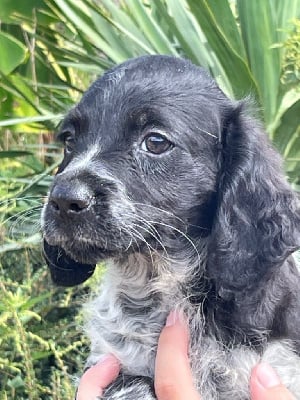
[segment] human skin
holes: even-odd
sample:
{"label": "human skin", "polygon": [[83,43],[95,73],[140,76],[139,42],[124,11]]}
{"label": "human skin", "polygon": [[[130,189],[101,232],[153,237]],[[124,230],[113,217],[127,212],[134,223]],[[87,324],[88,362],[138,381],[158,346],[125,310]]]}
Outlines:
{"label": "human skin", "polygon": [[[171,312],[168,317],[159,339],[155,370],[155,392],[158,400],[202,400],[194,386],[188,356],[188,330],[184,321],[184,317],[175,312]],[[94,400],[102,394],[104,389],[117,377],[120,371],[120,365],[117,359],[111,355],[107,355],[97,364],[89,369],[82,377],[79,385],[76,400]],[[255,366],[252,371],[250,383],[251,400],[295,400],[292,394],[283,386],[274,370],[268,364],[262,363]]]}

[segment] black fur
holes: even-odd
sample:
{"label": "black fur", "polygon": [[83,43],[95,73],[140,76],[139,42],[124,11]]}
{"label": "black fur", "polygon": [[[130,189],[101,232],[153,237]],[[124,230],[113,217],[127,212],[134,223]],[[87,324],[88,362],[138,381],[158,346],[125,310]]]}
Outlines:
{"label": "black fur", "polygon": [[[185,257],[188,244],[179,232],[183,232],[198,246],[203,242],[208,243],[207,265],[193,279],[186,291],[194,305],[204,302],[207,332],[216,336],[225,343],[256,343],[258,333],[265,332],[267,338],[289,338],[295,340],[300,353],[300,278],[291,254],[300,247],[299,225],[300,221],[299,201],[283,175],[281,158],[271,145],[260,125],[250,114],[247,103],[229,100],[205,71],[185,60],[164,56],[149,56],[131,60],[107,72],[92,85],[62,124],[59,137],[67,146],[64,160],[54,181],[43,217],[46,259],[56,282],[67,286],[82,282],[92,274],[96,262],[109,258],[121,258],[137,251],[149,253],[149,246],[159,252],[166,250],[173,258]],[[173,143],[169,150],[159,155],[150,154],[143,147],[143,139],[152,132],[162,133]],[[132,222],[130,204],[135,207],[135,240],[131,240],[125,225]],[[143,220],[154,221],[155,232],[149,232]],[[95,153],[84,163],[82,156],[92,149]],[[122,203],[128,198],[129,209]],[[63,254],[63,259],[58,262],[58,254]]]}

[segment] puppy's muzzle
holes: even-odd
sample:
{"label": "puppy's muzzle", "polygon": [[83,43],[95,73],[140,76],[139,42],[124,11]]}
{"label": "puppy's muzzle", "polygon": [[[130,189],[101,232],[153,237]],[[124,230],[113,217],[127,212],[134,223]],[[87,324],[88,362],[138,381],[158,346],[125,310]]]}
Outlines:
{"label": "puppy's muzzle", "polygon": [[[83,183],[76,179],[58,179],[49,196],[48,203],[48,212],[58,221],[71,229],[72,221],[81,220],[87,217],[94,201],[94,193]],[[52,279],[57,285],[66,286],[73,286],[83,282],[89,278],[94,273],[95,265],[81,263],[73,259],[59,246],[49,244],[45,237],[43,245],[44,255],[51,274]]]}
{"label": "puppy's muzzle", "polygon": [[70,218],[74,218],[83,215],[90,207],[92,203],[93,198],[93,194],[89,188],[85,186],[81,183],[74,181],[70,181],[68,182],[64,181],[56,185],[53,189],[49,197],[49,205],[54,213],[62,217]]}

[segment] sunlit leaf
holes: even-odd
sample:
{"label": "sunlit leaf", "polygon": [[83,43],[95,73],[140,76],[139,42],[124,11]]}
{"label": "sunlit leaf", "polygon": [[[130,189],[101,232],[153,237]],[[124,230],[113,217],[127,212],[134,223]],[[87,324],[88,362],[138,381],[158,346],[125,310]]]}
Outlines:
{"label": "sunlit leaf", "polygon": [[0,72],[5,75],[9,74],[18,66],[25,60],[27,53],[27,49],[22,43],[12,36],[6,33],[0,31],[0,50],[1,54],[0,61]]}

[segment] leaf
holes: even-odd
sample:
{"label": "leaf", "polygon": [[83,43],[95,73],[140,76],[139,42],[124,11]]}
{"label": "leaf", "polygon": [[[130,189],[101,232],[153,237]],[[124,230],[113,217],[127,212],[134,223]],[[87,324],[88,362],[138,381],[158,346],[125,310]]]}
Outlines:
{"label": "leaf", "polygon": [[62,66],[64,66],[70,68],[77,69],[78,71],[82,71],[88,73],[97,74],[103,73],[103,69],[100,66],[86,63],[72,62],[62,61],[57,63]]}
{"label": "leaf", "polygon": [[[15,101],[14,114],[16,114],[16,110],[20,111],[25,113],[23,115],[27,115],[31,112],[31,113],[36,112],[42,114],[45,112],[42,107],[37,104],[37,95],[34,91],[32,86],[32,82],[28,82],[27,78],[15,73],[8,76],[3,75],[1,81],[2,87],[14,96]],[[6,125],[1,125],[4,121],[0,121],[0,127]]]}
{"label": "leaf", "polygon": [[0,31],[0,49],[1,53],[0,62],[0,72],[5,75],[9,74],[18,66],[23,63],[26,57],[27,53],[27,49],[22,43],[12,36],[6,33]]}
{"label": "leaf", "polygon": [[125,44],[127,47],[129,44],[128,39],[133,42],[143,50],[147,53],[152,54],[154,50],[142,31],[137,25],[135,21],[131,15],[130,9],[123,7],[118,6],[110,0],[102,0],[102,3],[105,7],[107,11],[104,15],[100,9],[101,14],[109,21],[109,23],[116,27],[119,31],[123,33],[126,39]]}
{"label": "leaf", "polygon": [[143,4],[141,0],[132,0],[130,4],[131,4],[130,9],[133,16],[136,20],[140,28],[144,33],[146,37],[152,45],[155,50],[161,54],[168,54],[179,55],[174,45],[169,41],[167,36],[163,30],[160,27],[157,21],[152,17],[150,12],[146,10],[146,8]]}
{"label": "leaf", "polygon": [[3,158],[15,158],[24,156],[33,155],[33,153],[26,151],[11,150],[9,151],[0,151],[0,159]]}
{"label": "leaf", "polygon": [[222,25],[218,22],[219,18],[214,14],[217,13],[217,9],[211,7],[209,0],[187,0],[191,10],[199,24],[206,38],[211,49],[214,53],[222,66],[225,73],[232,86],[235,96],[239,98],[243,97],[251,91],[258,102],[259,100],[259,96],[255,80],[254,80],[246,60],[244,60],[242,54],[240,54],[235,50],[236,41],[231,42],[230,38],[226,36],[222,29]]}
{"label": "leaf", "polygon": [[[30,181],[26,187],[19,192],[18,196],[21,197],[22,197],[35,187],[37,185],[43,183],[40,181],[42,181],[52,172],[56,169],[61,162],[61,160],[60,160],[58,161],[57,161],[44,170],[44,172],[39,175],[37,175]],[[46,186],[50,186],[48,182]]]}
{"label": "leaf", "polygon": [[8,379],[7,385],[12,388],[15,389],[25,386],[25,383],[23,379],[20,375],[19,375],[14,378],[9,380]]}
{"label": "leaf", "polygon": [[0,127],[4,127],[9,126],[20,124],[27,124],[35,122],[42,122],[51,120],[51,121],[55,120],[59,121],[65,115],[59,115],[47,114],[49,115],[44,115],[20,118],[16,118],[4,120],[0,121]]}
{"label": "leaf", "polygon": [[65,18],[73,24],[79,32],[82,32],[95,47],[99,47],[110,58],[117,63],[123,61],[123,58],[116,52],[114,48],[110,46],[96,30],[92,21],[90,17],[82,12],[81,7],[82,3],[84,5],[81,1],[63,0],[53,0],[59,7],[64,14]]}
{"label": "leaf", "polygon": [[208,2],[211,12],[214,17],[217,24],[220,30],[226,38],[236,53],[240,55],[245,59],[245,49],[239,29],[237,17],[234,16],[231,10],[229,1],[212,0],[208,0]]}
{"label": "leaf", "polygon": [[101,14],[101,10],[97,8],[89,7],[86,3],[82,9],[92,20],[96,30],[98,31],[108,44],[109,43],[116,53],[118,53],[120,57],[124,60],[129,59],[131,55],[130,46],[128,42],[126,46],[123,40],[119,33],[114,27],[114,25],[110,22]]}
{"label": "leaf", "polygon": [[47,358],[53,354],[53,352],[51,351],[33,351],[31,354],[31,356],[34,361],[41,360]]}
{"label": "leaf", "polygon": [[40,235],[36,234],[33,235],[17,242],[14,242],[0,245],[0,253],[10,252],[23,249],[25,248],[29,248],[34,247],[40,244],[41,240]]}
{"label": "leaf", "polygon": [[174,0],[167,0],[168,10],[162,1],[158,0],[153,0],[160,16],[163,16],[171,33],[178,41],[182,49],[184,55],[189,57],[194,63],[201,65],[207,68],[213,68],[213,61],[211,55],[205,47],[204,43],[202,43],[204,36],[201,37],[201,32],[197,31],[193,23],[188,9],[185,7],[183,2],[178,2]]}
{"label": "leaf", "polygon": [[277,20],[277,26],[278,28],[277,33],[279,42],[285,41],[290,32],[289,33],[290,28],[289,26],[295,18],[299,17],[300,4],[300,0],[285,0],[283,1],[277,1],[276,4],[276,9],[275,7],[276,13],[275,17]]}
{"label": "leaf", "polygon": [[20,309],[22,310],[20,311],[28,310],[37,304],[41,303],[46,299],[52,296],[50,292],[48,292],[41,295],[34,297],[31,298],[25,302],[23,304]]}
{"label": "leaf", "polygon": [[44,0],[26,0],[26,4],[23,0],[1,0],[0,15],[0,20],[3,22],[15,22],[16,18],[16,15],[20,15],[24,18],[32,18],[33,10],[42,9],[47,9],[47,7]]}
{"label": "leaf", "polygon": [[279,150],[284,156],[284,157],[288,157],[290,153],[293,149],[294,142],[299,138],[300,132],[300,123],[299,119],[300,111],[300,99],[289,108],[288,108],[286,112],[281,116],[280,123],[275,132],[273,138],[275,144]]}
{"label": "leaf", "polygon": [[25,309],[26,310],[21,310],[21,307],[19,311],[19,315],[20,321],[21,321],[23,325],[27,325],[26,324],[34,319],[34,320],[41,321],[41,316],[35,312],[31,310]]}
{"label": "leaf", "polygon": [[276,14],[276,7],[279,2],[275,1],[271,4],[270,0],[250,1],[237,0],[237,5],[239,16],[241,23],[241,30],[246,49],[248,61],[252,72],[258,84],[261,102],[264,106],[265,121],[268,125],[275,117],[278,104],[277,103],[281,68],[280,65],[280,54],[278,48],[271,48],[277,41],[278,37],[277,32],[278,28]]}

